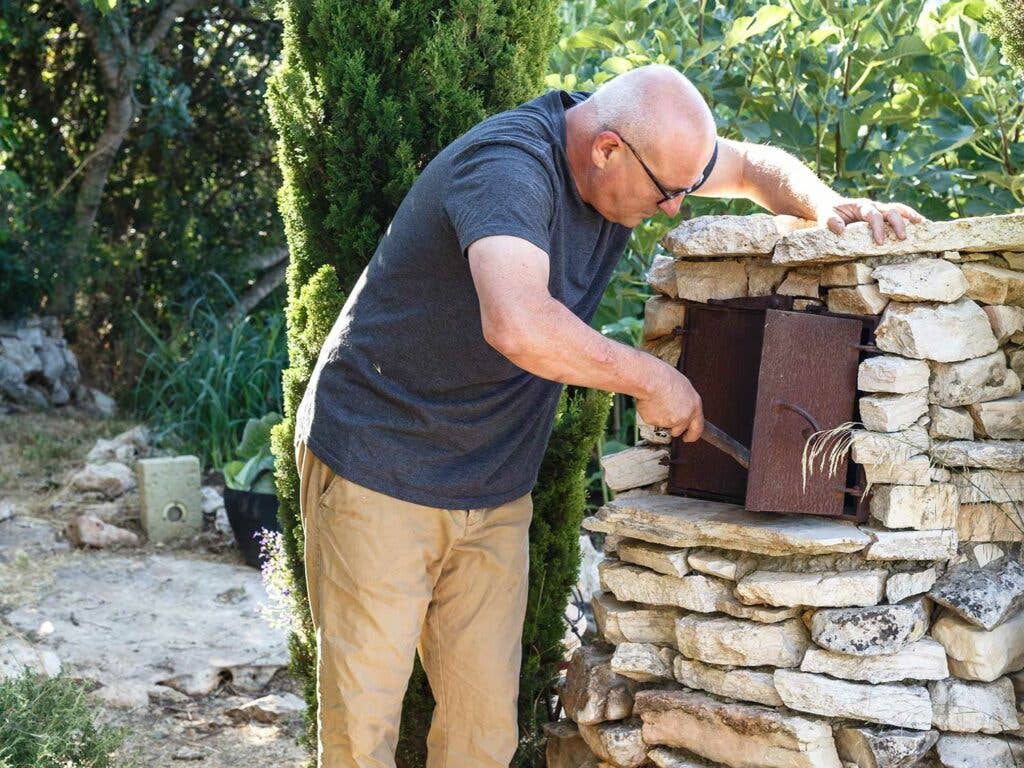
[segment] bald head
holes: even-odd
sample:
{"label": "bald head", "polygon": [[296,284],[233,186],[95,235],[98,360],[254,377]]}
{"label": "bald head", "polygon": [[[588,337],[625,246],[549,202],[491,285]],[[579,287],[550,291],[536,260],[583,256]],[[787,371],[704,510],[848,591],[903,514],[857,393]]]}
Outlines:
{"label": "bald head", "polygon": [[635,146],[653,149],[658,139],[672,133],[688,133],[693,139],[702,140],[715,133],[715,125],[710,109],[692,82],[681,73],[668,65],[649,65],[623,73],[599,87],[586,104],[592,106],[592,129],[596,132],[611,130],[620,133]]}
{"label": "bald head", "polygon": [[716,129],[712,113],[697,89],[682,73],[667,65],[648,65],[619,75],[598,88],[592,96],[566,112],[568,154],[574,177],[584,199],[610,220],[633,226],[657,212],[659,207],[670,215],[675,215],[682,200],[658,203],[664,198],[637,160],[640,156],[665,190],[688,188],[699,179],[715,148]]}

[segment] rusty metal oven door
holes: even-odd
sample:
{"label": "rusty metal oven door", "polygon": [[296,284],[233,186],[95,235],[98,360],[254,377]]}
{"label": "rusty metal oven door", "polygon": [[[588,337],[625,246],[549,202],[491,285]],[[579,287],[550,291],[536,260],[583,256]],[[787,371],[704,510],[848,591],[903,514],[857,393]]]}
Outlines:
{"label": "rusty metal oven door", "polygon": [[802,462],[806,440],[814,433],[834,428],[853,419],[855,410],[856,384],[863,324],[860,320],[817,314],[768,310],[765,322],[751,448],[751,465],[747,480],[745,507],[752,511],[792,512],[834,516],[843,516],[849,456],[844,455],[834,476],[816,465],[804,488]]}

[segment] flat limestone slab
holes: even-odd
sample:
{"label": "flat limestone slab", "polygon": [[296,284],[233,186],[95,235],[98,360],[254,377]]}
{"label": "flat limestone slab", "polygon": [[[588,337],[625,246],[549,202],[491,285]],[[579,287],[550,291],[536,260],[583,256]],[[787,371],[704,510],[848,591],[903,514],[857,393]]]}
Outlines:
{"label": "flat limestone slab", "polygon": [[832,717],[839,717],[928,731],[932,723],[932,705],[927,689],[922,686],[899,684],[874,684],[837,680],[823,675],[780,669],[774,673],[776,689],[787,706],[794,710]]}
{"label": "flat limestone slab", "polygon": [[773,670],[767,670],[744,668],[722,667],[676,656],[674,660],[674,671],[675,679],[686,687],[703,690],[716,695],[738,700],[778,707],[785,706],[774,687]]}
{"label": "flat limestone slab", "polygon": [[664,645],[675,644],[675,619],[682,615],[681,609],[671,607],[654,607],[619,601],[610,593],[597,593],[592,599],[591,604],[599,635],[609,642],[615,644],[626,642],[649,643]]}
{"label": "flat limestone slab", "polygon": [[756,571],[744,577],[737,583],[735,594],[741,601],[751,604],[765,604],[780,607],[801,606],[822,607],[871,606],[880,602],[883,596],[888,572],[883,569],[832,573],[825,572],[793,573]]}
{"label": "flat limestone slab", "polygon": [[836,678],[873,683],[894,682],[907,679],[920,680],[940,680],[950,676],[945,651],[942,645],[929,637],[925,637],[894,653],[871,656],[857,656],[835,652],[816,647],[809,648],[800,666],[800,671],[826,674]]}
{"label": "flat limestone slab", "polygon": [[800,620],[795,618],[774,624],[762,624],[747,620],[724,617],[709,617],[691,613],[676,620],[676,646],[685,657],[709,664],[752,667],[769,666],[784,668],[797,667],[811,643],[808,630]]}
{"label": "flat limestone slab", "polygon": [[1024,669],[1024,610],[1014,615],[991,631],[987,631],[971,624],[951,613],[945,613],[933,624],[931,635],[946,648],[951,673],[962,679],[991,682],[1008,672]]}
{"label": "flat limestone slab", "polygon": [[635,709],[643,721],[643,738],[646,743],[683,748],[698,755],[734,768],[842,768],[830,727],[825,721],[784,713],[768,707],[720,701],[708,695],[696,692],[647,690],[637,694]]}
{"label": "flat limestone slab", "polygon": [[782,236],[798,229],[814,226],[815,222],[784,215],[754,214],[743,216],[735,215],[703,216],[685,221],[667,233],[662,241],[663,247],[678,257],[691,258],[719,258],[733,256],[768,256]]}
{"label": "flat limestone slab", "polygon": [[1016,251],[1024,250],[1024,213],[1007,215],[957,219],[952,221],[907,224],[907,238],[901,241],[886,227],[886,240],[880,245],[875,243],[868,223],[859,222],[848,225],[842,235],[836,235],[826,228],[811,228],[791,233],[780,239],[775,248],[772,260],[774,264],[800,264],[825,263],[855,259],[862,256],[904,255],[947,251],[978,252],[1007,250]]}
{"label": "flat limestone slab", "polygon": [[986,736],[962,734],[942,734],[936,745],[936,751],[942,768],[1019,768],[1024,762],[1024,740],[1005,736]]}
{"label": "flat limestone slab", "polygon": [[584,527],[666,545],[682,547],[708,546],[771,555],[849,553],[864,550],[873,540],[853,525],[820,517],[749,512],[737,505],[668,495],[653,495],[626,499],[617,499],[603,506],[596,514],[596,528],[591,527],[590,518],[584,521]]}

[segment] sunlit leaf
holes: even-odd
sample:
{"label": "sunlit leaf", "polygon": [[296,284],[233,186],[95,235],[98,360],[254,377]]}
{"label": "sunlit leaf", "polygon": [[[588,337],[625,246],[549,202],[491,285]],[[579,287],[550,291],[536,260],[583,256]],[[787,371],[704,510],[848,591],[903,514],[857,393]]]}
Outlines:
{"label": "sunlit leaf", "polygon": [[726,48],[730,48],[748,40],[752,37],[763,33],[790,17],[791,11],[780,6],[766,5],[760,7],[753,16],[743,16],[736,18],[725,37],[722,45]]}

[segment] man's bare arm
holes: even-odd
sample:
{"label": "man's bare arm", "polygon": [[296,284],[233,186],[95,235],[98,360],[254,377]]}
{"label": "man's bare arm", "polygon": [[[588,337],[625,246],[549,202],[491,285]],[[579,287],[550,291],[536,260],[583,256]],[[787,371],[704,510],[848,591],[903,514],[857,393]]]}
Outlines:
{"label": "man's bare arm", "polygon": [[884,224],[888,222],[899,239],[906,237],[905,219],[916,223],[924,220],[921,215],[902,203],[880,203],[864,198],[844,198],[825,184],[804,164],[784,150],[770,146],[719,139],[719,159],[707,182],[694,195],[729,198],[744,197],[777,214],[788,214],[817,221],[838,234],[852,221],[867,221],[872,228],[875,240],[880,243],[884,240]]}
{"label": "man's bare arm", "polygon": [[469,262],[480,303],[483,334],[489,344],[519,367],[545,379],[635,396],[642,417],[649,423],[665,428],[689,441],[697,440],[703,428],[700,399],[685,376],[656,357],[605,337],[591,328],[548,292],[549,258],[544,251],[521,238],[498,236],[483,238],[469,247]]}

